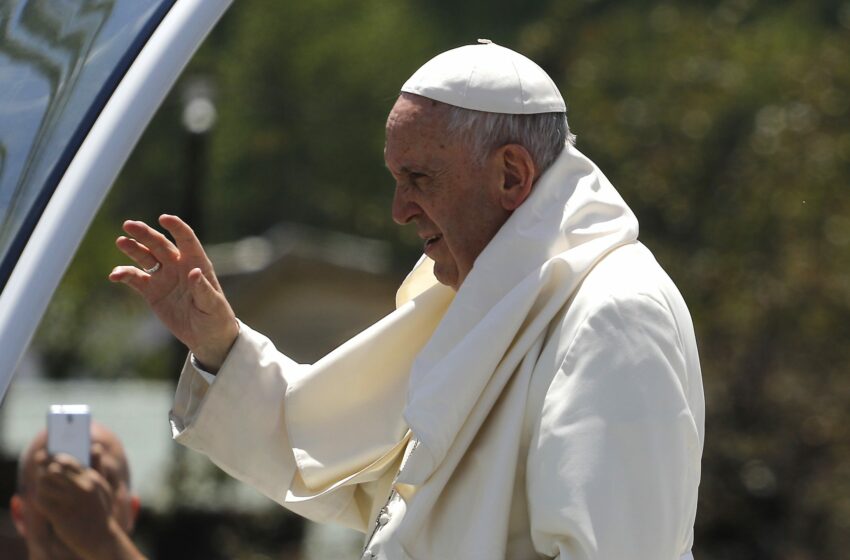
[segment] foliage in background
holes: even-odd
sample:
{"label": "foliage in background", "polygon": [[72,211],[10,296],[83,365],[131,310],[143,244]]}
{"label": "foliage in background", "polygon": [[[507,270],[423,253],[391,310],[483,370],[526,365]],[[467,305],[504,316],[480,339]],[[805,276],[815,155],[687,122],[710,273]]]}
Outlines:
{"label": "foliage in background", "polygon": [[[563,91],[579,148],[598,163],[641,218],[642,236],[683,291],[693,313],[701,350],[708,407],[707,436],[695,552],[700,559],[792,559],[839,558],[850,548],[850,356],[850,212],[850,3],[841,1],[604,2],[392,2],[327,0],[288,3],[239,1],[188,70],[215,79],[219,119],[212,138],[210,180],[202,209],[208,241],[221,241],[261,232],[280,219],[393,240],[403,269],[415,258],[417,240],[392,224],[388,214],[393,185],[382,164],[383,124],[400,84],[421,63],[446,48],[486,37],[530,55],[548,70]],[[91,230],[41,328],[37,343],[54,374],[172,376],[161,353],[148,357],[120,342],[131,332],[137,340],[148,332],[137,321],[145,311],[103,280],[113,264],[123,260],[111,243],[124,216],[152,220],[160,211],[180,211],[185,139],[179,124],[179,87],[158,114]]]}

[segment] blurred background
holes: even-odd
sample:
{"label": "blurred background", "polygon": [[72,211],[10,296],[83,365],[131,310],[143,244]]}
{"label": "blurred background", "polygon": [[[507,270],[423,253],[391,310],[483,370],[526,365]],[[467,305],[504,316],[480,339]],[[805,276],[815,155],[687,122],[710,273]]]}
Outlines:
{"label": "blurred background", "polygon": [[302,362],[314,360],[393,308],[394,289],[418,256],[419,240],[389,219],[394,183],[382,164],[384,121],[405,78],[436,53],[483,37],[522,52],[545,68],[562,90],[579,148],[599,165],[641,219],[641,237],[677,283],[692,311],[701,352],[708,416],[694,554],[700,560],[841,558],[850,550],[850,92],[850,2],[842,0],[660,2],[629,0],[422,1],[316,0],[308,2],[238,1],[209,37],[152,122],[97,217],[53,301],[0,411],[0,540],[13,543],[7,508],[18,453],[42,426],[49,402],[83,401],[124,440],[144,507],[136,539],[153,558],[357,558],[358,538],[344,531],[320,531],[226,476],[205,459],[171,444],[167,415],[183,353],[128,289],[105,280],[113,266],[126,260],[112,245],[124,218],[154,221],[162,211],[184,215],[206,243],[239,317],[273,338],[281,349]]}

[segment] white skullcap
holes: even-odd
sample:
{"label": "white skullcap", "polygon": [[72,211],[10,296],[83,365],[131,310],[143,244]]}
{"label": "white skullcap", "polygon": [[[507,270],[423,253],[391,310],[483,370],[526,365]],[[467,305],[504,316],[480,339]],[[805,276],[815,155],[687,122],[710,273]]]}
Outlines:
{"label": "white skullcap", "polygon": [[542,68],[526,57],[516,52],[483,39],[479,39],[480,44],[463,46],[442,53],[433,58],[416,71],[402,87],[400,91],[414,94],[462,108],[496,113],[519,114],[530,114],[566,111],[565,103],[555,84]]}

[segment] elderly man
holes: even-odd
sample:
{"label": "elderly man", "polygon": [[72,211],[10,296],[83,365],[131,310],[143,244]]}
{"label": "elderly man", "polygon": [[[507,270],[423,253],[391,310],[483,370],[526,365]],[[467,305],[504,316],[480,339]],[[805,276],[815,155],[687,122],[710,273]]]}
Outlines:
{"label": "elderly man", "polygon": [[178,217],[163,215],[159,223],[174,235],[175,244],[142,222],[126,221],[117,245],[141,267],[117,267],[109,278],[133,286],[192,352],[180,379],[171,420],[176,440],[212,457],[223,469],[307,518],[354,527],[366,534],[363,558],[428,559],[559,558],[563,560],[672,560],[690,558],[703,437],[703,394],[691,318],[677,289],[637,239],[637,220],[598,168],[572,146],[563,99],[551,79],[531,60],[487,41],[441,54],[424,65],[406,83],[387,120],[385,162],[396,183],[393,219],[416,227],[426,253],[397,292],[397,310],[315,364],[300,366],[278,352],[271,342],[235,319],[198,240]]}
{"label": "elderly man", "polygon": [[18,490],[11,500],[11,512],[16,529],[26,542],[29,560],[100,560],[135,560],[144,558],[129,539],[139,508],[139,499],[130,493],[129,469],[122,445],[114,433],[98,423],[93,423],[91,429],[91,468],[84,468],[70,456],[60,455],[51,458],[46,451],[47,432],[42,430],[20,457],[18,473]]}

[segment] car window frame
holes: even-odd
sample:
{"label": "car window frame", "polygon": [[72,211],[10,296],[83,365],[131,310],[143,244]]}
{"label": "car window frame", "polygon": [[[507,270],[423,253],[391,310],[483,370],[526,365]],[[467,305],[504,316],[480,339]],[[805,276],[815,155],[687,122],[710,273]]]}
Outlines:
{"label": "car window frame", "polygon": [[5,395],[21,357],[42,317],[53,294],[97,211],[143,131],[197,48],[231,4],[233,0],[178,0],[170,9],[132,62],[85,136],[54,190],[20,255],[0,295],[0,403]]}
{"label": "car window frame", "polygon": [[109,99],[140,52],[177,0],[165,0],[157,7],[111,72],[98,92],[92,99],[88,109],[77,126],[39,190],[37,195],[9,244],[7,252],[0,261],[0,292],[4,288],[31,235],[65,172]]}

